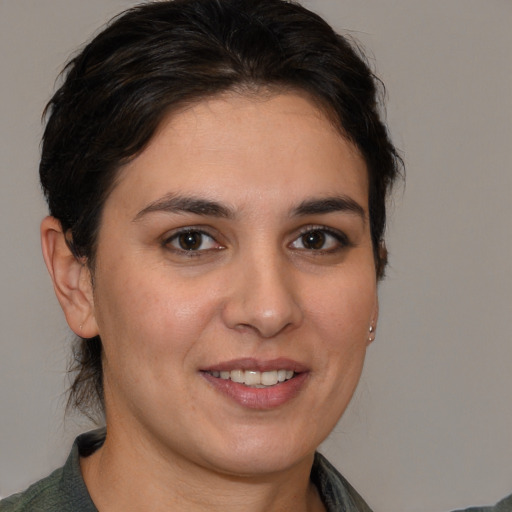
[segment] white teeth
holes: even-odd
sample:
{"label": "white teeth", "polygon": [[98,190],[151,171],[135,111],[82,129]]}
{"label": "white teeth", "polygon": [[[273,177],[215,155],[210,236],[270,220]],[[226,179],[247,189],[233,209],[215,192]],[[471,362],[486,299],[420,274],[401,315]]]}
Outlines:
{"label": "white teeth", "polygon": [[230,380],[234,382],[241,383],[251,387],[259,388],[263,388],[268,386],[272,386],[290,379],[294,376],[294,371],[283,369],[264,372],[253,370],[246,370],[236,369],[238,370],[226,371],[213,371],[209,372],[212,376],[226,380]]}
{"label": "white teeth", "polygon": [[245,376],[245,372],[242,370],[234,370],[230,372],[230,377],[232,381],[239,383],[244,383]]}
{"label": "white teeth", "polygon": [[277,371],[269,371],[267,372],[263,372],[261,375],[261,384],[268,386],[274,385],[278,383],[278,376]]}
{"label": "white teeth", "polygon": [[261,372],[249,370],[245,371],[245,376],[244,383],[249,386],[253,385],[257,385],[261,384]]}

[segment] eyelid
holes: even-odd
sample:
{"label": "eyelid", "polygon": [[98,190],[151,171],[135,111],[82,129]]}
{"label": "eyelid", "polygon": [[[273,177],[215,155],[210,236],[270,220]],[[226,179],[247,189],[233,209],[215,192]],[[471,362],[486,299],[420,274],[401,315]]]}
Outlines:
{"label": "eyelid", "polygon": [[[166,233],[162,238],[161,243],[162,247],[175,253],[178,254],[190,257],[198,256],[204,253],[225,248],[223,243],[218,241],[219,235],[211,231],[216,231],[211,228],[202,226],[183,226]],[[187,233],[196,233],[209,238],[216,243],[219,247],[206,249],[190,250],[181,249],[172,245],[172,242],[180,236]]]}
{"label": "eyelid", "polygon": [[320,249],[316,250],[312,249],[297,249],[300,250],[307,251],[313,253],[332,253],[353,246],[353,244],[345,232],[338,229],[323,225],[314,225],[302,226],[289,245],[293,244],[295,242],[301,237],[308,233],[318,231],[322,232],[329,236],[333,237],[341,245],[334,249],[326,249],[328,250]]}

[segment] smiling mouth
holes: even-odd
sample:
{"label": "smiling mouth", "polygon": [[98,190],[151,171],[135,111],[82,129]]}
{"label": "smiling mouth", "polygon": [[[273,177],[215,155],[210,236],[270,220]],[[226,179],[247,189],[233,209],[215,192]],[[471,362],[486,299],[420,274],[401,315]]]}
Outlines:
{"label": "smiling mouth", "polygon": [[224,371],[206,371],[206,373],[216,378],[224,380],[229,380],[253,388],[266,388],[278,385],[291,379],[297,374],[294,371],[285,369],[274,370],[261,372],[256,370],[248,370],[236,369],[238,370]]}

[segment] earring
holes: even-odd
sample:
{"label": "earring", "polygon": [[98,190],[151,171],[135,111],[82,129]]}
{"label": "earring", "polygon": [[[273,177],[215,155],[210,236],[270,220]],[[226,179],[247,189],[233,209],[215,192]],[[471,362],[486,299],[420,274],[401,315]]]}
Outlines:
{"label": "earring", "polygon": [[368,342],[372,343],[375,339],[375,335],[371,333],[374,333],[374,327],[371,325],[370,324],[369,330],[370,336],[369,334],[368,341]]}

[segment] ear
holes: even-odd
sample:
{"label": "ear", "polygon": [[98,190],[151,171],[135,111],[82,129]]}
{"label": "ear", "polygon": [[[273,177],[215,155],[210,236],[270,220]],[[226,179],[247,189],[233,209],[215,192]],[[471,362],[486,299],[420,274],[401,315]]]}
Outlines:
{"label": "ear", "polygon": [[379,312],[379,307],[378,296],[376,295],[375,299],[375,303],[370,319],[369,330],[369,334],[368,338],[367,345],[371,344],[375,339],[376,332]]}
{"label": "ear", "polygon": [[378,282],[384,278],[385,271],[388,261],[388,251],[386,246],[384,240],[380,240],[378,249],[379,255],[379,261],[377,271],[377,276]]}
{"label": "ear", "polygon": [[65,234],[59,221],[51,216],[44,218],[41,224],[41,242],[43,255],[46,265],[51,277],[57,298],[65,315],[68,324],[75,334],[84,338],[92,338],[98,334],[98,329],[94,315],[94,305],[92,284],[90,271],[84,260],[77,259],[71,251],[66,241]]}

